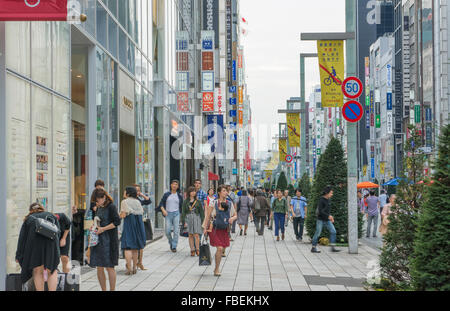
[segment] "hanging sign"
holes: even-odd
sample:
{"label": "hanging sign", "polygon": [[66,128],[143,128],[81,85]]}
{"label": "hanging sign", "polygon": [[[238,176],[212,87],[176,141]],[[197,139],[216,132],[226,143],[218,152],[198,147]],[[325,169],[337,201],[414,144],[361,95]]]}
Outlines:
{"label": "hanging sign", "polygon": [[321,88],[321,93],[322,107],[342,107],[343,103],[343,94],[341,89],[344,73],[344,61],[343,40],[318,40],[317,42]]}

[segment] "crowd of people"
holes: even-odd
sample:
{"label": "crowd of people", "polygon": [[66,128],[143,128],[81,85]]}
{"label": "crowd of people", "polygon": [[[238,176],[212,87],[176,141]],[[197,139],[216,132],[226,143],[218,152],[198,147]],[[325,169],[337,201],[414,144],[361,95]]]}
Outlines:
{"label": "crowd of people", "polygon": [[[299,241],[303,240],[304,225],[307,215],[308,203],[301,190],[296,188],[294,197],[289,196],[289,192],[280,190],[235,188],[229,185],[220,185],[217,190],[210,188],[205,192],[202,188],[201,180],[196,179],[193,186],[188,187],[184,194],[180,190],[179,180],[171,180],[170,190],[163,195],[154,211],[162,213],[165,220],[165,234],[171,252],[176,253],[180,235],[187,232],[191,257],[199,256],[202,238],[216,248],[214,276],[220,276],[220,263],[233,239],[237,224],[240,236],[246,236],[249,229],[249,223],[253,222],[257,236],[263,236],[265,228],[273,230],[276,241],[284,240],[288,221],[292,222],[294,236]],[[86,252],[88,266],[97,269],[97,276],[102,290],[107,290],[105,268],[108,275],[110,291],[116,290],[116,267],[119,262],[119,254],[122,249],[126,263],[126,275],[135,275],[138,269],[146,270],[143,264],[143,251],[146,245],[146,235],[144,225],[144,206],[152,203],[148,195],[143,194],[137,184],[126,187],[119,210],[107,191],[103,180],[97,180],[91,196],[90,208],[95,222],[90,230],[89,247]],[[69,257],[69,234],[71,227],[71,220],[63,213],[50,214],[40,203],[33,203],[29,208],[29,213],[25,218],[19,237],[16,258],[22,269],[21,276],[23,284],[33,277],[36,290],[44,290],[44,282],[48,282],[48,290],[56,290],[57,282],[57,268],[61,262],[63,272],[68,273],[71,269]],[[395,202],[395,195],[387,196],[383,189],[377,198],[375,191],[358,191],[360,210],[367,217],[367,237],[376,236],[379,213],[381,220],[379,231],[383,234],[387,231],[388,217]],[[322,229],[325,225],[330,232],[331,252],[340,252],[336,247],[336,231],[330,209],[330,200],[333,195],[333,189],[327,186],[323,191],[316,209],[316,229],[312,241],[311,253],[321,253],[317,248]],[[35,223],[38,218],[53,223],[58,230],[57,238],[50,239],[37,232]],[[120,237],[117,229],[122,224]]]}

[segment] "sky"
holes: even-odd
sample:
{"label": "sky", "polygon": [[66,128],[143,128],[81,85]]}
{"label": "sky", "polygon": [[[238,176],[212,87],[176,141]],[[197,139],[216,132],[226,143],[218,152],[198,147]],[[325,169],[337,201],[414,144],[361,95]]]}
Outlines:
{"label": "sky", "polygon": [[[240,0],[240,15],[247,20],[248,25],[241,25],[248,30],[248,36],[242,36],[241,43],[244,47],[244,52],[246,71],[246,79],[252,112],[252,122],[257,129],[269,123],[277,130],[270,135],[266,130],[254,135],[255,152],[266,151],[271,148],[272,140],[268,138],[278,133],[278,122],[286,122],[286,115],[278,115],[277,110],[286,108],[286,100],[292,97],[300,97],[300,53],[317,53],[316,43],[311,41],[300,42],[300,32],[345,32],[345,0]],[[319,84],[319,72],[317,59],[305,59],[305,73],[306,81],[305,96],[307,100],[315,85]]]}

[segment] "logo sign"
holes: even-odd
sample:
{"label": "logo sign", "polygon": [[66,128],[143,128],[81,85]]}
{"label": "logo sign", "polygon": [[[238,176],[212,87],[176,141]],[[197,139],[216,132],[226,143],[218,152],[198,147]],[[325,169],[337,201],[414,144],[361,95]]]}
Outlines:
{"label": "logo sign", "polygon": [[389,89],[390,88],[392,87],[392,66],[389,64],[387,64],[386,67],[387,76],[386,85]]}
{"label": "logo sign", "polygon": [[177,107],[179,112],[188,112],[190,111],[189,106],[189,93],[185,92],[179,92],[177,95]]}
{"label": "logo sign", "polygon": [[386,95],[387,106],[387,110],[392,110],[392,93],[388,92]]}
{"label": "logo sign", "polygon": [[32,0],[24,0],[24,1],[27,6],[32,8],[38,6],[40,4],[40,0],[36,0],[38,1],[33,4],[30,4],[34,1]]}
{"label": "logo sign", "polygon": [[202,91],[207,92],[213,92],[214,90],[214,72],[202,72]]}
{"label": "logo sign", "polygon": [[214,92],[204,92],[203,95],[202,104],[203,102],[203,112],[213,112],[214,110]]}
{"label": "logo sign", "polygon": [[361,96],[363,90],[363,86],[361,80],[356,77],[347,77],[342,84],[342,91],[344,95],[348,98],[353,99],[357,98]]}
{"label": "logo sign", "polygon": [[234,93],[232,94],[236,93],[236,86],[230,86],[229,89],[229,93]]}
{"label": "logo sign", "polygon": [[237,103],[237,98],[230,98],[229,101],[230,101],[229,104],[232,105],[236,105]]}
{"label": "logo sign", "polygon": [[362,106],[359,102],[355,101],[350,101],[343,105],[342,112],[343,116],[347,121],[352,123],[357,122],[361,119],[364,113],[363,107]]}
{"label": "logo sign", "polygon": [[58,21],[79,22],[81,9],[80,1],[76,0],[57,0],[59,1],[51,0],[0,0],[0,21]]}

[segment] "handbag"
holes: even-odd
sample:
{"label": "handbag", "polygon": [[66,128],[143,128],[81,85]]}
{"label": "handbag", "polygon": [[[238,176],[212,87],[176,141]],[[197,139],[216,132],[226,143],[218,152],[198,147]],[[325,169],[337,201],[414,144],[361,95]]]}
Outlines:
{"label": "handbag", "polygon": [[189,235],[188,230],[187,232],[187,228],[184,228],[184,224],[181,224],[180,229],[180,236],[183,237],[188,237]]}
{"label": "handbag", "polygon": [[54,219],[49,218],[53,220],[51,221],[48,220],[48,215],[45,219],[43,218],[38,218],[31,215],[32,218],[35,219],[35,232],[47,238],[52,240],[56,239],[59,235],[60,231]]}
{"label": "handbag", "polygon": [[88,246],[91,247],[92,247],[96,246],[99,242],[98,231],[97,226],[98,228],[98,222],[100,219],[96,216],[94,220],[94,223],[90,229],[89,236],[89,242]]}
{"label": "handbag", "polygon": [[210,247],[206,239],[206,235],[203,235],[199,250],[199,266],[207,266],[211,265],[211,256]]}

